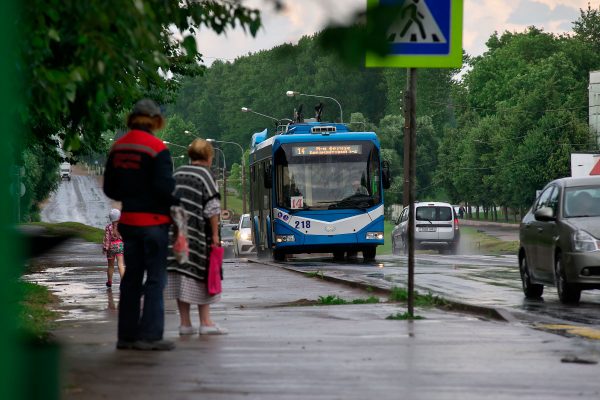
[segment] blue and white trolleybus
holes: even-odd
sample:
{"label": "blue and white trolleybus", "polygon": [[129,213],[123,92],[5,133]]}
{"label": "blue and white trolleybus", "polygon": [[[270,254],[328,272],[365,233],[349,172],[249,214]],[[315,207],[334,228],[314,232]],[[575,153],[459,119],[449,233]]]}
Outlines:
{"label": "blue and white trolleybus", "polygon": [[345,124],[333,123],[309,122],[288,125],[277,135],[268,138],[267,130],[253,135],[250,156],[250,205],[254,243],[260,255],[272,255],[275,260],[283,261],[286,254],[305,253],[332,253],[338,260],[346,254],[361,252],[365,260],[375,259],[377,246],[384,243],[384,190],[390,186],[389,165],[381,160],[379,140],[374,132],[351,132]]}

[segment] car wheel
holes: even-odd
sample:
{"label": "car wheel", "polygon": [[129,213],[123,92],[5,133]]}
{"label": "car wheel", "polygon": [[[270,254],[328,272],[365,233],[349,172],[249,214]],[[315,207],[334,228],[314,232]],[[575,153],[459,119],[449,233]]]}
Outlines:
{"label": "car wheel", "polygon": [[522,286],[525,297],[532,299],[539,298],[543,295],[544,286],[540,284],[535,284],[531,282],[531,280],[526,258],[525,254],[523,254],[519,261],[520,274],[522,282]]}
{"label": "car wheel", "polygon": [[343,251],[335,251],[334,250],[333,255],[334,260],[338,261],[342,261],[344,260],[345,252]]}
{"label": "car wheel", "polygon": [[363,259],[366,261],[372,261],[375,259],[376,255],[376,247],[374,246],[370,246],[372,247],[367,247],[363,249],[362,253],[363,255]]}
{"label": "car wheel", "polygon": [[560,253],[557,253],[555,260],[555,281],[559,298],[562,304],[578,304],[580,300],[581,290],[578,286],[574,284],[568,283],[565,272]]}

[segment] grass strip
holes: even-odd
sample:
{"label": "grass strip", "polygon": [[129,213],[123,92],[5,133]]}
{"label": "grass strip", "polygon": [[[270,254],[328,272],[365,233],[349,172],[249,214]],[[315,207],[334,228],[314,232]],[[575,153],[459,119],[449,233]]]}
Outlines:
{"label": "grass strip", "polygon": [[83,239],[89,242],[98,243],[102,243],[104,234],[104,230],[76,222],[49,223],[45,222],[37,222],[29,224],[31,225],[40,226],[46,229],[49,234],[59,235],[62,234],[70,234]]}
{"label": "grass strip", "polygon": [[426,318],[417,315],[413,315],[407,312],[403,312],[405,313],[400,313],[392,314],[387,317],[386,316],[386,320],[421,320]]}
{"label": "grass strip", "polygon": [[[443,307],[448,306],[448,302],[444,299],[438,296],[434,295],[430,292],[424,295],[420,294],[417,290],[414,293],[414,305],[421,307]],[[408,292],[406,288],[398,287],[393,287],[390,291],[389,297],[389,301],[394,302],[408,302]]]}
{"label": "grass strip", "polygon": [[21,308],[19,314],[19,326],[26,334],[37,340],[45,340],[49,338],[49,332],[59,314],[49,309],[50,305],[56,302],[56,298],[52,294],[46,287],[28,282],[19,281],[20,290],[23,295],[23,299],[21,302]]}
{"label": "grass strip", "polygon": [[497,255],[504,254],[518,254],[519,241],[505,241],[478,231],[476,227],[466,226],[461,226],[461,241],[465,240],[469,242],[474,249],[483,254]]}
{"label": "grass strip", "polygon": [[354,299],[350,301],[343,299],[336,295],[329,295],[327,296],[319,296],[318,301],[317,299],[316,305],[333,305],[356,304],[375,304],[380,302],[378,297],[374,296],[371,296],[365,299]]}

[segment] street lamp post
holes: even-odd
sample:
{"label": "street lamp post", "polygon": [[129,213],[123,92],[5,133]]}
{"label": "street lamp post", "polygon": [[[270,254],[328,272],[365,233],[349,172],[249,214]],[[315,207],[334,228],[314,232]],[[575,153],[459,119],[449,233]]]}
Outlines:
{"label": "street lamp post", "polygon": [[[222,174],[223,178],[223,187],[224,191],[223,204],[223,209],[226,210],[227,208],[227,191],[226,170],[226,161],[224,152],[220,148],[216,147],[214,147],[214,149],[220,152],[223,158],[223,170]],[[218,169],[218,165],[217,163],[217,167]]]}
{"label": "street lamp post", "polygon": [[243,147],[239,143],[235,142],[228,141],[224,141],[212,139],[207,139],[207,141],[213,143],[213,142],[218,143],[232,144],[238,146],[241,152],[241,157],[242,179],[242,184],[243,210],[243,214],[245,214],[247,210],[246,207],[246,177],[245,170],[244,151]]}
{"label": "street lamp post", "polygon": [[328,99],[333,100],[338,105],[340,112],[340,122],[343,123],[343,113],[341,104],[334,98],[327,96],[308,94],[302,93],[295,91],[290,90],[286,92],[287,97],[304,96]]}
{"label": "street lamp post", "polygon": [[279,119],[276,118],[268,115],[257,112],[251,109],[246,107],[242,107],[241,110],[241,111],[246,113],[248,112],[256,114],[273,120],[277,123],[279,123]]}

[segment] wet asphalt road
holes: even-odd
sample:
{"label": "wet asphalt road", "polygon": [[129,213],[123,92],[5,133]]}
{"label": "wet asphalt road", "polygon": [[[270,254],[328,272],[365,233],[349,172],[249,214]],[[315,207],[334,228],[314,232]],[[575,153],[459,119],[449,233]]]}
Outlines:
{"label": "wet asphalt road", "polygon": [[[523,295],[516,256],[454,255],[422,254],[417,253],[415,265],[415,287],[421,293],[431,293],[457,302],[506,310],[518,318],[533,322],[556,323],[575,323],[600,328],[600,290],[583,291],[581,302],[578,306],[560,304],[554,287],[546,287],[542,300],[526,300]],[[299,256],[277,265],[303,272],[315,272],[324,273],[333,278],[357,282],[380,288],[407,287],[407,256],[388,256],[377,256],[376,261],[371,263],[363,262],[361,258],[348,262],[335,262],[328,257],[303,259]]]}
{"label": "wet asphalt road", "polygon": [[108,222],[108,214],[111,208],[111,201],[104,194],[99,184],[98,178],[94,176],[73,174],[71,181],[62,180],[58,188],[51,196],[41,213],[41,218],[43,222],[78,222],[99,228],[103,228]]}
{"label": "wet asphalt road", "polygon": [[[226,259],[223,299],[211,308],[214,320],[230,329],[229,335],[179,337],[177,333],[178,319],[174,302],[167,301],[165,337],[176,342],[177,348],[171,352],[116,351],[114,347],[117,328],[118,285],[108,292],[104,286],[105,268],[99,245],[76,240],[63,244],[51,254],[34,261],[45,270],[29,275],[25,278],[48,286],[60,299],[57,309],[62,313],[61,321],[54,333],[63,345],[63,398],[67,400],[126,399],[303,400],[362,400],[366,399],[465,400],[533,399],[537,400],[598,399],[600,387],[597,383],[598,365],[563,360],[600,361],[600,342],[564,337],[534,330],[520,324],[491,321],[465,314],[445,312],[430,308],[417,308],[416,313],[426,319],[413,321],[386,320],[387,315],[405,312],[404,305],[395,303],[353,304],[338,306],[313,306],[319,296],[335,295],[348,300],[369,296],[364,290],[308,277],[258,262]],[[384,268],[377,265],[347,264],[347,269]],[[197,316],[194,312],[193,324],[197,325]]]}

